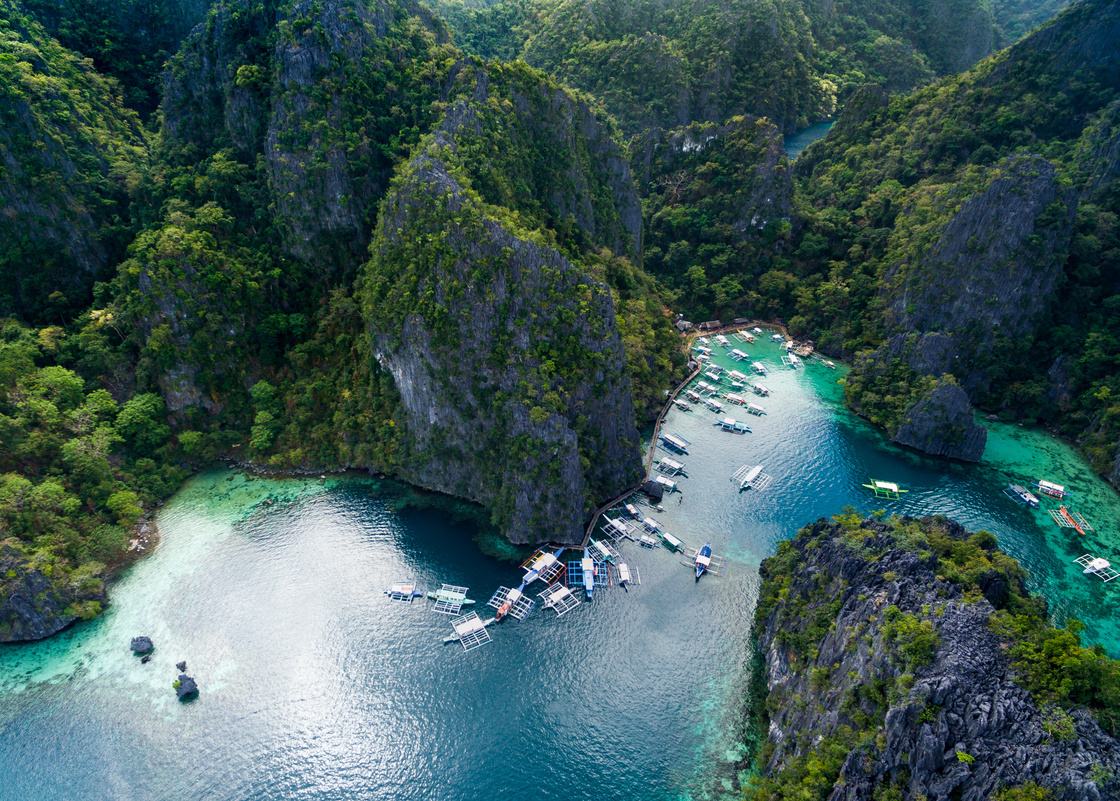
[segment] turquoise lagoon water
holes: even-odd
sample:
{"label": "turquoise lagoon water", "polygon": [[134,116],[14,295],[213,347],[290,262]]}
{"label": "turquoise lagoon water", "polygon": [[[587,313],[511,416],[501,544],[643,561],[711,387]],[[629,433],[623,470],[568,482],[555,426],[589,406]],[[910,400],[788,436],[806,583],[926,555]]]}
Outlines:
{"label": "turquoise lagoon water", "polygon": [[833,125],[835,121],[816,123],[799,130],[785,139],[785,149],[787,156],[790,160],[796,159],[806,147],[825,136]]}
{"label": "turquoise lagoon water", "polygon": [[[671,553],[626,545],[623,552],[643,582],[627,592],[611,587],[562,618],[538,608],[526,622],[507,620],[493,628],[493,642],[471,653],[441,642],[450,622],[420,600],[408,607],[390,605],[381,593],[394,580],[467,585],[481,606],[497,586],[517,583],[517,567],[485,556],[472,541],[473,530],[433,511],[400,510],[388,487],[368,478],[255,480],[221,470],[194,478],[162,509],[160,546],[115,584],[108,614],[43,643],[0,647],[0,799],[633,799],[697,799],[733,796],[749,658],[749,623],[758,586],[757,564],[801,525],[848,505],[899,513],[952,515],[971,528],[988,528],[1032,571],[1033,587],[1047,593],[1056,617],[1076,616],[1088,624],[1087,637],[1120,654],[1120,639],[1108,613],[1117,588],[1083,576],[1071,560],[1087,550],[1120,557],[1118,500],[1068,447],[1042,433],[993,423],[984,464],[970,466],[923,458],[894,447],[840,406],[839,371],[816,364],[794,372],[781,365],[777,346],[768,342],[742,348],[771,367],[762,419],[731,411],[754,426],[754,433],[740,437],[713,427],[709,411],[670,412],[664,429],[692,440],[682,492],[653,515],[690,545],[710,541],[730,561],[726,576],[695,580]],[[1068,484],[1097,531],[1083,539],[1055,526],[1047,514],[1020,508],[1001,493],[1009,477],[1021,482],[1041,476]],[[776,482],[764,492],[737,492],[728,477],[740,465],[761,463]],[[182,658],[202,688],[197,701],[180,705],[170,687]],[[897,502],[874,500],[859,486],[872,477],[896,481],[912,490]],[[158,649],[148,666],[128,654],[129,638],[152,635]]]}

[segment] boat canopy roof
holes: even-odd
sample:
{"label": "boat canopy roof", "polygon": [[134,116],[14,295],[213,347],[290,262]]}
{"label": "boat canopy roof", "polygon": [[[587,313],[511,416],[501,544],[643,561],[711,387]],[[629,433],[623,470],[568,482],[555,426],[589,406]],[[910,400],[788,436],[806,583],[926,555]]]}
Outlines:
{"label": "boat canopy roof", "polygon": [[1040,479],[1038,483],[1039,488],[1045,490],[1050,490],[1056,492],[1064,493],[1065,489],[1063,485],[1059,485],[1049,481]]}
{"label": "boat canopy roof", "polygon": [[873,482],[877,488],[888,490],[894,492],[898,492],[899,490],[897,483],[874,480]]}

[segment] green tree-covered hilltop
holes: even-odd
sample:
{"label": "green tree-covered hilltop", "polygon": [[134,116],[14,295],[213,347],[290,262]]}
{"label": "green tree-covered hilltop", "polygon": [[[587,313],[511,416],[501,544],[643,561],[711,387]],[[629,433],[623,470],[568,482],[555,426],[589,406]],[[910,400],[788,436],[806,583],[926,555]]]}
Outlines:
{"label": "green tree-covered hilltop", "polygon": [[[969,401],[1081,432],[1102,470],[1115,450],[1109,383],[1115,151],[1114,9],[1084,0],[1015,47],[909,95],[890,95],[969,66],[992,48],[1000,21],[971,0],[951,1],[935,25],[923,3],[819,4],[781,0],[743,5],[551,4],[490,7],[502,35],[484,48],[457,9],[402,0],[223,0],[207,10],[188,0],[151,7],[177,20],[143,45],[152,20],[126,3],[107,16],[99,0],[0,4],[5,213],[0,268],[0,640],[39,637],[101,608],[104,576],[120,561],[130,527],[197,466],[232,457],[283,470],[374,469],[483,505],[498,528],[514,541],[575,540],[593,508],[639,480],[638,433],[685,367],[669,308],[697,315],[781,317],[832,352],[858,357],[848,394],[854,406],[917,447],[958,455]],[[782,131],[831,113],[833,102],[846,108],[834,134],[791,167],[782,150]],[[927,277],[955,269],[953,287],[996,287],[996,303],[956,303]],[[1048,377],[1029,372],[1023,349],[1051,330]],[[1000,282],[1008,264],[1022,265],[1013,303],[999,304]],[[966,354],[976,374],[942,369],[946,355]],[[1021,224],[993,235],[988,205]],[[1078,363],[1085,342],[1097,361]]]}

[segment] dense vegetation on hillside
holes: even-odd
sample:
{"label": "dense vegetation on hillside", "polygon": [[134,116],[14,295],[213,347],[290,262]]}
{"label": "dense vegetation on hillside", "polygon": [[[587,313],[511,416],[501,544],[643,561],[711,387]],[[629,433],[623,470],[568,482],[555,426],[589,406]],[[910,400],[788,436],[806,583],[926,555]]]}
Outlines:
{"label": "dense vegetation on hillside", "polygon": [[11,0],[0,2],[0,199],[4,213],[0,215],[0,316],[18,313],[24,320],[38,324],[62,324],[90,304],[92,282],[108,278],[131,238],[130,207],[143,175],[148,140],[135,114],[125,109],[115,83],[105,78],[75,54],[65,50]]}
{"label": "dense vegetation on hillside", "polygon": [[[990,760],[1022,759],[1022,743],[991,741],[993,732],[1041,724],[1046,738],[1060,747],[1049,748],[1040,780],[1060,786],[1064,780],[1059,750],[1082,750],[1076,739],[1087,732],[1078,716],[1089,710],[1103,731],[1115,737],[1120,731],[1120,661],[1108,658],[1100,647],[1086,648],[1080,642],[1081,623],[1070,619],[1059,629],[1048,620],[1045,601],[1026,592],[1024,568],[998,549],[995,537],[986,531],[971,533],[945,517],[865,519],[851,509],[806,528],[762,564],[763,581],[755,621],[756,632],[789,658],[765,702],[773,723],[780,719],[779,737],[767,740],[756,763],[764,769],[745,789],[746,799],[827,799],[840,781],[854,798],[900,797],[917,782],[936,783],[949,774],[923,756],[908,761],[908,771],[898,776],[897,748],[915,741],[924,724],[939,733],[947,730],[943,713],[957,714],[962,704],[973,710],[979,696],[992,706],[992,716],[967,727],[969,743],[956,742],[961,762],[977,761],[976,783],[984,783],[991,770]],[[999,714],[1003,687],[1013,682],[1028,690],[1035,704],[1005,726]],[[1056,797],[1020,774],[1002,775],[999,799]],[[854,751],[866,768],[885,756],[893,786],[867,785],[871,776],[847,757]],[[1100,764],[1093,774],[1103,794],[1114,777]],[[967,663],[967,651],[983,654],[982,670]],[[1037,742],[1026,734],[1028,756]],[[771,756],[784,747],[784,758],[776,761]],[[985,608],[973,617],[968,610],[979,605]],[[797,727],[824,723],[824,730]],[[941,699],[931,693],[932,686],[941,689]]]}
{"label": "dense vegetation on hillside", "polygon": [[[435,328],[450,307],[421,294],[393,309],[389,290],[374,303],[354,290],[363,271],[391,286],[421,259],[451,258],[481,271],[491,256],[426,234],[397,260],[368,252],[398,235],[378,230],[394,175],[433,147],[480,215],[588,287],[581,303],[564,288],[537,316],[555,315],[573,334],[549,343],[537,331],[521,393],[534,426],[554,412],[578,433],[593,429],[571,388],[596,358],[568,314],[620,345],[638,424],[654,415],[682,361],[668,306],[695,316],[778,315],[838,353],[865,353],[879,368],[853,372],[851,393],[882,423],[936,378],[929,370],[876,351],[898,328],[930,322],[921,309],[893,308],[886,287],[920,285],[931,239],[966,196],[984,195],[1041,169],[1039,226],[1023,247],[1065,267],[1044,328],[999,340],[975,362],[988,371],[968,389],[979,400],[1029,417],[1060,407],[1067,430],[1084,432],[1100,465],[1114,449],[1117,336],[1111,316],[1119,206],[1112,178],[1112,77],[1081,68],[1073,44],[1054,59],[1028,47],[906,97],[888,98],[859,88],[877,82],[895,91],[921,85],[980,58],[994,40],[992,19],[978,1],[954,0],[934,19],[926,4],[896,0],[828,5],[796,0],[727,5],[505,0],[491,4],[438,4],[448,23],[412,0],[226,0],[208,11],[194,0],[106,5],[102,0],[9,0],[0,5],[0,77],[5,215],[0,216],[0,313],[7,364],[0,391],[0,432],[9,501],[1,529],[32,557],[60,565],[55,576],[112,561],[130,521],[170,490],[190,466],[237,455],[283,468],[361,467],[400,471],[415,449],[397,379],[379,364],[373,322],[421,316]],[[845,121],[792,171],[781,149],[780,132],[828,115],[853,96]],[[1018,367],[1028,346],[1040,350],[1042,330],[1051,359],[1088,340],[1090,349],[1060,365],[1061,403],[1045,400],[1053,389]],[[554,75],[464,55],[452,38],[469,53],[548,68]],[[1066,15],[1067,40],[1090,35],[1071,22],[1093,14]],[[872,379],[891,393],[860,387]],[[1058,316],[1071,303],[1085,313]]]}
{"label": "dense vegetation on hillside", "polygon": [[91,58],[98,71],[120,82],[123,102],[146,118],[157,109],[160,97],[159,90],[164,64],[176,51],[188,32],[203,19],[210,4],[210,0],[22,0],[23,5],[63,47]]}
{"label": "dense vegetation on hillside", "polygon": [[975,0],[954,0],[936,7],[909,0],[883,0],[824,4],[803,0],[773,0],[735,4],[607,0],[501,0],[488,4],[441,0],[434,5],[453,27],[459,46],[485,57],[520,58],[599,98],[630,134],[652,127],[675,127],[693,121],[722,122],[734,115],[765,116],[787,133],[812,121],[826,118],[858,87],[873,82],[901,92],[967,67],[992,51],[997,31],[987,6]]}

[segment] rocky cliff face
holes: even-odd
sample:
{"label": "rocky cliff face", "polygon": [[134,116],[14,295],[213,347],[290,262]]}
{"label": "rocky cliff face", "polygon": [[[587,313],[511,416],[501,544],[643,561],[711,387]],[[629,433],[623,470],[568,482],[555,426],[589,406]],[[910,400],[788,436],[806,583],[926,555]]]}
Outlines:
{"label": "rocky cliff face", "polygon": [[[483,503],[513,542],[578,542],[590,509],[640,479],[638,440],[624,354],[608,289],[591,278],[548,230],[527,228],[535,220],[568,220],[578,226],[571,237],[626,248],[633,248],[634,190],[612,193],[612,176],[629,178],[622,155],[615,150],[617,167],[597,176],[580,168],[579,154],[608,145],[591,114],[536,74],[516,75],[501,90],[487,77],[451,109],[424,149],[408,166],[384,206],[361,294],[375,354],[382,368],[392,374],[404,408],[406,453],[402,454],[403,475],[416,484]],[[504,157],[511,168],[542,159],[576,179],[543,196],[524,193],[504,170]],[[554,130],[559,136],[518,137],[524,126]],[[543,103],[553,114],[521,118]],[[493,148],[495,158],[479,157],[479,149]],[[491,205],[487,198],[504,199],[508,206]]]}
{"label": "rocky cliff face", "polygon": [[[765,659],[770,727],[761,767],[770,789],[782,783],[784,773],[816,753],[829,755],[820,758],[819,797],[847,801],[877,798],[890,787],[905,798],[980,800],[1000,790],[1035,783],[1062,799],[1102,799],[1120,793],[1120,744],[1104,732],[1088,710],[1040,706],[1012,668],[1006,641],[989,625],[995,611],[1024,596],[1021,573],[987,541],[944,518],[904,519],[895,525],[873,521],[813,524],[761,566],[764,583],[756,624],[759,644]],[[969,548],[989,566],[975,569],[976,581],[969,591],[943,575],[951,572],[942,553]],[[920,549],[904,545],[900,528],[931,538]]]}
{"label": "rocky cliff face", "polygon": [[15,315],[36,322],[44,315],[53,314],[52,322],[86,304],[94,279],[106,279],[105,270],[123,253],[124,243],[117,216],[127,216],[127,201],[139,178],[139,169],[148,145],[137,116],[124,108],[114,85],[103,78],[77,55],[63,49],[15,4],[1,3],[0,8],[0,202],[0,241],[0,315]]}
{"label": "rocky cliff face", "polygon": [[392,173],[394,141],[407,126],[433,119],[430,105],[437,99],[445,67],[422,68],[422,64],[454,56],[445,27],[423,6],[410,2],[347,0],[307,0],[288,6],[272,3],[248,9],[233,2],[219,4],[187,41],[166,72],[162,110],[165,136],[173,142],[193,145],[205,153],[231,146],[248,160],[262,152],[266,158],[270,192],[287,254],[342,269],[353,268],[366,252],[376,207]]}
{"label": "rocky cliff face", "polygon": [[967,395],[960,387],[950,384],[943,384],[932,389],[904,411],[902,423],[892,442],[915,448],[926,453],[969,461],[980,461],[986,441],[987,430],[974,422],[972,408]]}
{"label": "rocky cliff face", "polygon": [[0,542],[0,643],[43,639],[62,630],[80,617],[83,609],[75,603],[92,603],[100,605],[106,598],[99,581],[92,581],[88,587],[58,586],[42,571],[50,569],[31,563],[16,545]]}

